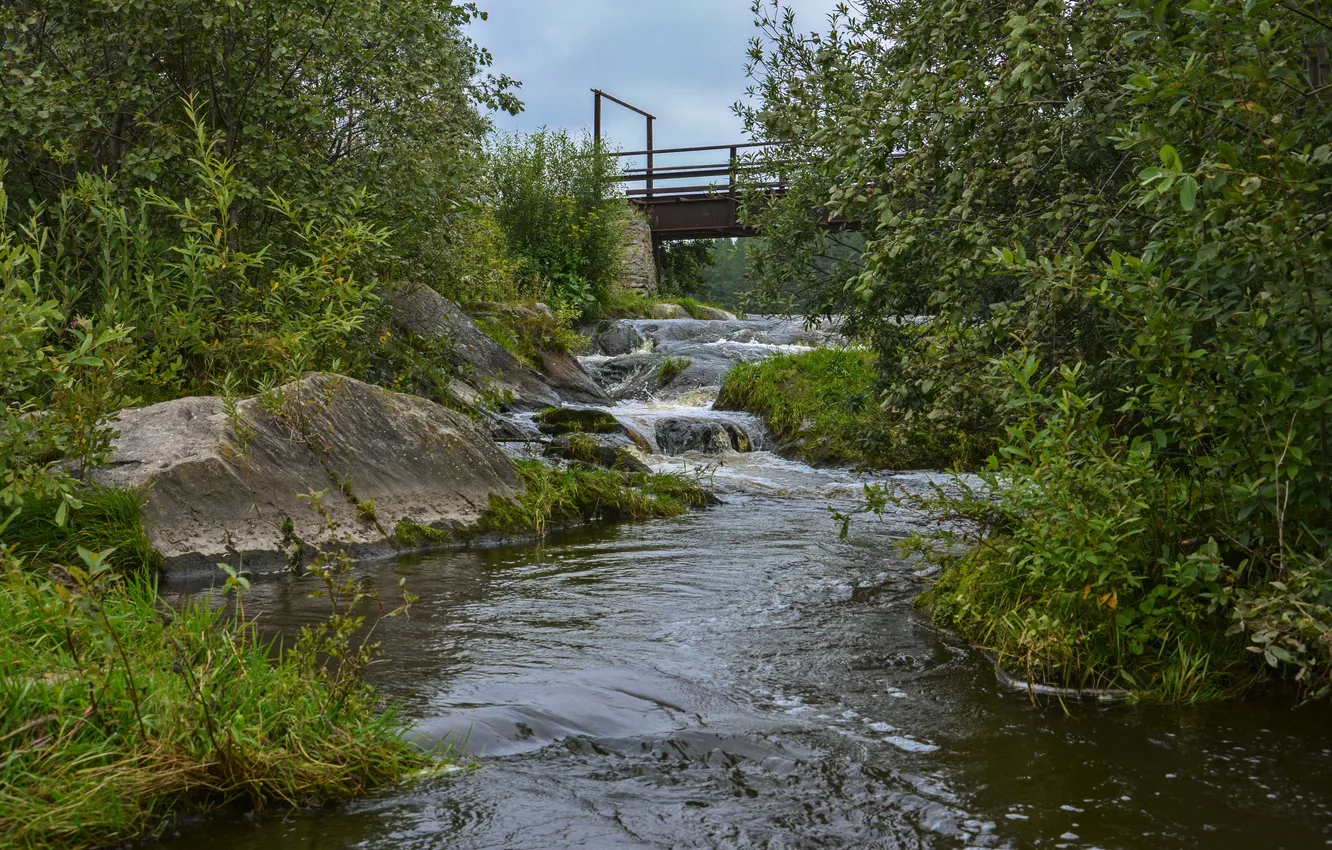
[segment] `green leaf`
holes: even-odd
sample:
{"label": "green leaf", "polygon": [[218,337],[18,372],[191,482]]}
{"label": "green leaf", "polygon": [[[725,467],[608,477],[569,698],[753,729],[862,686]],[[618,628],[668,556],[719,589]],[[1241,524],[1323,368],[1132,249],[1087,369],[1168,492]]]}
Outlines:
{"label": "green leaf", "polygon": [[1193,211],[1198,190],[1198,185],[1194,177],[1190,176],[1186,176],[1181,182],[1180,189],[1180,201],[1181,205],[1185,211]]}

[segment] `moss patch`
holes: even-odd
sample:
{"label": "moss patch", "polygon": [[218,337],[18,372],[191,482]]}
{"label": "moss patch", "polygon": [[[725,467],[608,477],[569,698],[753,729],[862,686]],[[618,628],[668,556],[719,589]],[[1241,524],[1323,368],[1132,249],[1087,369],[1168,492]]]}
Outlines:
{"label": "moss patch", "polygon": [[517,467],[524,486],[522,494],[514,502],[492,497],[490,506],[479,522],[479,533],[506,536],[542,536],[556,528],[597,522],[635,521],[680,515],[692,509],[715,503],[715,497],[693,479],[679,476],[580,468],[561,469],[536,461],[518,461]]}
{"label": "moss patch", "polygon": [[455,536],[449,531],[422,525],[408,521],[400,521],[395,525],[393,535],[394,541],[405,547],[419,547],[442,546],[455,542]]}
{"label": "moss patch", "polygon": [[625,428],[613,415],[604,411],[569,408],[548,408],[536,414],[535,419],[540,430],[544,433],[555,435],[570,433],[605,434],[625,433]]}

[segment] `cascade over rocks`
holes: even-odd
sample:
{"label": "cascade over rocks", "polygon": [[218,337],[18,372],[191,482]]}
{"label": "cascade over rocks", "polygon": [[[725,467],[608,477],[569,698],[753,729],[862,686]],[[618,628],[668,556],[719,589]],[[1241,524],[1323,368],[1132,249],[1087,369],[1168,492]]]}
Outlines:
{"label": "cascade over rocks", "polygon": [[474,526],[493,498],[513,499],[521,486],[513,464],[485,434],[465,416],[419,397],[396,393],[338,375],[314,373],[260,397],[243,400],[230,413],[221,398],[191,397],[121,412],[109,464],[93,473],[99,484],[140,491],[145,529],[170,572],[209,571],[222,561],[262,570],[292,565],[315,555],[318,549],[342,545],[356,557],[388,554],[400,548],[393,535],[398,522],[460,532]]}

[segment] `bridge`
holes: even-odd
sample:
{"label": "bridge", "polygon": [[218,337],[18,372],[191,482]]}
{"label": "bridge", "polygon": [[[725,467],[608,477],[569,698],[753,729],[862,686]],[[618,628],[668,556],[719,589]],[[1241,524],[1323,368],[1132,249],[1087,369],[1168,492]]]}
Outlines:
{"label": "bridge", "polygon": [[601,142],[603,101],[609,101],[640,115],[646,120],[646,149],[613,153],[619,159],[644,158],[644,167],[624,169],[617,179],[626,186],[625,195],[643,210],[651,227],[654,243],[676,240],[753,236],[757,233],[739,219],[740,184],[776,194],[784,193],[786,186],[780,176],[764,175],[756,165],[743,159],[741,151],[771,147],[764,143],[741,143],[728,145],[668,148],[655,148],[653,142],[655,116],[599,89],[594,89],[594,139]]}

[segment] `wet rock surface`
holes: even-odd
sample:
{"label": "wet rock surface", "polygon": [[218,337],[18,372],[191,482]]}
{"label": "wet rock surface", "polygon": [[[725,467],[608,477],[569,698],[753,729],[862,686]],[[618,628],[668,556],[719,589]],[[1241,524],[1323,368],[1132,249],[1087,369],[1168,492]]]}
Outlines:
{"label": "wet rock surface", "polygon": [[716,455],[731,451],[740,452],[752,451],[751,441],[745,430],[733,422],[697,417],[669,417],[658,420],[655,424],[655,439],[661,453],[672,455],[680,455],[690,451]]}

